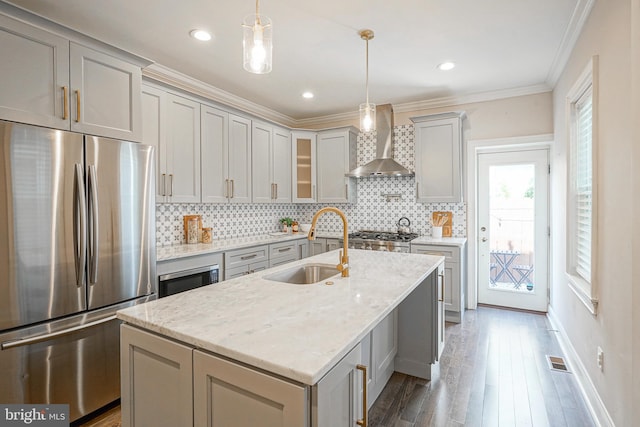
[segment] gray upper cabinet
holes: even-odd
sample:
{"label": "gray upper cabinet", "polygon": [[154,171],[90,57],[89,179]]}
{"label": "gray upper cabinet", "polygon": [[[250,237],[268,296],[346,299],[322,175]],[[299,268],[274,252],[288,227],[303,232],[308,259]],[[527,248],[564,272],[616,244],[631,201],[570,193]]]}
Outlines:
{"label": "gray upper cabinet", "polygon": [[465,114],[456,112],[410,118],[414,122],[415,132],[415,167],[416,197],[418,202],[425,203],[458,203],[463,201],[462,182],[462,122]]}
{"label": "gray upper cabinet", "polygon": [[253,121],[252,126],[252,194],[254,203],[291,203],[291,140],[289,131],[263,122]]}
{"label": "gray upper cabinet", "polygon": [[0,14],[0,74],[2,78],[2,89],[0,93],[0,117],[7,120],[69,130],[69,98],[64,96],[69,90],[69,41],[48,32]]}
{"label": "gray upper cabinet", "polygon": [[161,203],[195,203],[200,202],[201,189],[200,184],[200,104],[194,101],[168,93],[161,89],[145,84],[142,89],[142,117],[144,138],[142,142],[156,147],[156,202]]}
{"label": "gray upper cabinet", "polygon": [[0,118],[8,120],[139,142],[142,138],[141,109],[141,68],[120,59],[70,41],[57,35],[6,16],[0,15],[0,69],[3,85],[0,95]]}
{"label": "gray upper cabinet", "polygon": [[75,43],[70,42],[70,87],[72,92],[71,97],[71,130],[96,135],[104,136],[132,141],[141,141],[142,135],[140,96],[141,92],[141,71],[139,67],[114,57]]}
{"label": "gray upper cabinet", "polygon": [[236,203],[250,203],[252,199],[252,181],[251,160],[252,162],[251,149],[252,142],[251,133],[251,120],[231,114],[229,114],[229,135],[227,148],[229,171],[228,177],[230,188],[228,195],[231,202]]}
{"label": "gray upper cabinet", "polygon": [[319,132],[316,150],[317,154],[317,203],[356,203],[356,184],[354,178],[345,177],[345,174],[356,167],[357,157],[357,129],[350,127],[346,128],[335,129]]}

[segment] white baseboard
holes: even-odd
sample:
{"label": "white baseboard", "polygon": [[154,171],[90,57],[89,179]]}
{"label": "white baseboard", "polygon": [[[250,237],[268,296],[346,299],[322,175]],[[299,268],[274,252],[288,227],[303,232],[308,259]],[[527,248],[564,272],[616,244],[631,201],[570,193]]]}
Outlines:
{"label": "white baseboard", "polygon": [[614,427],[615,425],[587,372],[585,367],[571,343],[565,330],[556,315],[551,306],[548,309],[547,316],[553,328],[558,331],[558,341],[570,367],[571,367],[587,406],[594,420],[598,426],[607,427]]}

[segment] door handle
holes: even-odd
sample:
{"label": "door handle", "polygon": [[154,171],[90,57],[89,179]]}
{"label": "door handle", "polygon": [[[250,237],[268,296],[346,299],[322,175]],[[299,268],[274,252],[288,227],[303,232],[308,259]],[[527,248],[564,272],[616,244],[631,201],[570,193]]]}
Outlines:
{"label": "door handle", "polygon": [[230,181],[231,183],[231,187],[230,198],[234,198],[234,180],[232,179]]}
{"label": "door handle", "polygon": [[90,259],[89,280],[91,284],[97,284],[98,254],[99,229],[98,224],[99,220],[98,207],[97,184],[97,177],[95,165],[89,165],[89,178],[90,214],[91,225],[89,237],[91,246],[90,249]]}
{"label": "door handle", "polygon": [[439,276],[441,279],[441,297],[439,300],[440,302],[444,302],[445,294],[445,275],[443,274],[439,274]]}
{"label": "door handle", "polygon": [[166,175],[164,172],[162,175],[162,196],[166,196]]}
{"label": "door handle", "polygon": [[228,198],[229,188],[229,180],[227,179],[225,179],[224,194],[224,198]]}
{"label": "door handle", "polygon": [[84,181],[83,170],[81,164],[75,164],[74,209],[74,234],[76,270],[76,283],[78,287],[83,286],[84,270],[86,262],[86,242],[87,238],[86,233],[86,203]]}
{"label": "door handle", "polygon": [[172,197],[173,195],[173,174],[169,174],[170,184],[170,188],[169,197]]}
{"label": "door handle", "polygon": [[78,122],[80,122],[81,118],[81,102],[80,91],[78,90],[75,91],[76,95],[76,109],[77,109],[76,113],[76,117],[75,121]]}
{"label": "door handle", "polygon": [[363,418],[356,421],[357,425],[364,427],[367,427],[368,423],[367,414],[368,416],[367,405],[367,385],[368,379],[367,370],[367,366],[359,364],[355,367],[362,372],[362,376],[363,380],[362,379],[363,395],[362,399],[363,411]]}
{"label": "door handle", "polygon": [[69,114],[68,93],[68,89],[67,85],[62,87],[63,93],[63,120],[67,120],[69,118]]}
{"label": "door handle", "polygon": [[38,343],[51,340],[55,338],[71,334],[72,333],[100,325],[117,319],[116,314],[91,322],[85,324],[72,327],[62,330],[33,337],[3,342],[0,346],[1,350],[8,350],[12,348],[24,346]]}

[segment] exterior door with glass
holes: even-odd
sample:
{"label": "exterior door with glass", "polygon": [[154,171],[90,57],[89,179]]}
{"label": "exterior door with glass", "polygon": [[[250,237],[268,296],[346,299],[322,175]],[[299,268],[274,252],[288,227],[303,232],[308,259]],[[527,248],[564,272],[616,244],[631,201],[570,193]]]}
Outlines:
{"label": "exterior door with glass", "polygon": [[478,154],[478,302],[484,304],[546,312],[548,303],[548,196],[549,156],[547,148],[518,151]]}

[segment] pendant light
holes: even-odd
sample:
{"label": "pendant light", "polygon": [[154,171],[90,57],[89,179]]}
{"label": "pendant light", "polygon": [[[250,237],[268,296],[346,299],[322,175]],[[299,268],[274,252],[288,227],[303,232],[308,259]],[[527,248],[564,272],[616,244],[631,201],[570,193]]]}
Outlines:
{"label": "pendant light", "polygon": [[368,85],[369,78],[368,55],[368,41],[374,38],[374,32],[368,28],[359,32],[360,38],[366,41],[366,102],[359,105],[360,127],[361,132],[370,132],[375,130],[376,126],[376,108],[375,104],[369,102]]}
{"label": "pendant light", "polygon": [[265,74],[271,72],[272,68],[272,21],[266,16],[259,14],[259,0],[256,0],[256,13],[246,17],[243,22],[243,68],[247,71],[256,74]]}

